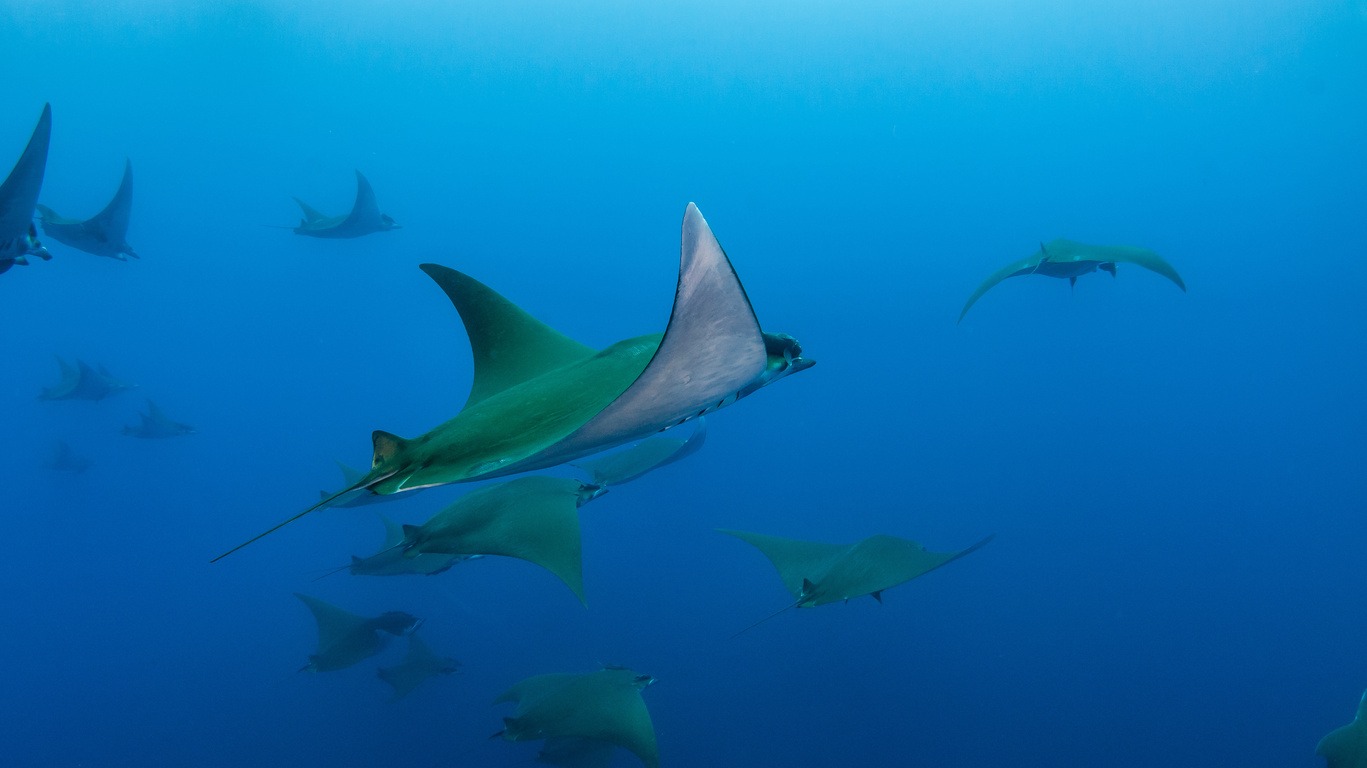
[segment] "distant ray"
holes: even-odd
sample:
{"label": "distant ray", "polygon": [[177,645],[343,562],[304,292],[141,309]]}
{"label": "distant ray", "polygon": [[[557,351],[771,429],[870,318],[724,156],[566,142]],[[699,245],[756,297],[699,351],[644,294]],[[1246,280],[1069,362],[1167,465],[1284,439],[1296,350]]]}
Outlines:
{"label": "distant ray", "polygon": [[52,257],[38,240],[33,218],[44,175],[51,134],[51,107],[46,103],[25,148],[7,177],[0,184],[0,274],[17,265],[27,265],[29,255],[46,261]]}
{"label": "distant ray", "polygon": [[113,377],[103,365],[93,367],[78,359],[74,365],[57,356],[61,379],[56,385],[43,389],[38,398],[44,400],[87,400],[98,401],[127,390],[136,388],[137,385]]}
{"label": "distant ray", "polygon": [[42,205],[37,206],[44,233],[52,239],[90,254],[125,261],[129,258],[139,258],[127,241],[126,236],[131,212],[132,196],[132,180],[131,161],[126,159],[122,180],[114,196],[102,211],[84,221],[63,217],[50,208]]}
{"label": "distant ray", "polygon": [[542,756],[543,762],[569,766],[585,766],[602,764],[565,761],[591,757],[592,742],[615,745],[634,753],[647,768],[658,768],[660,761],[654,727],[640,692],[655,682],[653,677],[636,673],[628,669],[615,668],[580,674],[558,673],[534,676],[517,683],[497,698],[494,703],[515,702],[517,707],[513,716],[504,718],[504,730],[498,733],[507,741],[547,740]]}
{"label": "distant ray", "polygon": [[993,539],[989,536],[962,550],[946,552],[930,552],[917,542],[888,535],[875,535],[852,544],[832,544],[792,539],[734,530],[720,530],[754,546],[771,561],[784,584],[796,601],[788,607],[809,608],[868,595],[881,602],[883,592],[976,551]]}
{"label": "distant ray", "polygon": [[1115,276],[1117,263],[1132,263],[1161,275],[1186,292],[1185,284],[1174,268],[1153,251],[1137,247],[1092,245],[1064,239],[1057,239],[1041,245],[1035,254],[1004,267],[987,278],[968,299],[959,316],[960,322],[974,304],[990,289],[1007,278],[1028,275],[1039,275],[1070,280],[1074,284],[1079,276],[1100,270]]}
{"label": "distant ray", "polygon": [[396,666],[378,669],[377,676],[392,687],[394,692],[392,699],[397,700],[406,696],[419,685],[431,677],[451,674],[458,671],[459,663],[454,659],[437,656],[417,634],[411,632],[408,636],[408,650],[403,660]]}
{"label": "distant ray", "polygon": [[401,228],[391,217],[380,212],[373,189],[362,173],[357,169],[357,195],[352,209],[348,214],[340,216],[327,216],[297,198],[295,200],[303,211],[304,217],[294,230],[295,234],[321,238],[350,238]]}
{"label": "distant ray", "polygon": [[88,470],[92,463],[90,459],[75,454],[66,441],[59,441],[56,445],[52,456],[47,463],[48,468],[55,471],[68,472],[74,474],[81,474]]}
{"label": "distant ray", "polygon": [[387,642],[381,632],[396,636],[401,636],[415,629],[421,621],[407,613],[391,611],[376,617],[365,617],[350,613],[336,606],[311,596],[294,593],[313,613],[318,632],[317,650],[309,656],[309,662],[300,670],[320,672],[341,670],[379,653]]}
{"label": "distant ray", "polygon": [[156,404],[150,400],[146,400],[147,410],[146,414],[140,414],[140,424],[133,426],[124,426],[123,435],[141,438],[167,438],[195,434],[196,430],[190,425],[172,420],[164,414]]}

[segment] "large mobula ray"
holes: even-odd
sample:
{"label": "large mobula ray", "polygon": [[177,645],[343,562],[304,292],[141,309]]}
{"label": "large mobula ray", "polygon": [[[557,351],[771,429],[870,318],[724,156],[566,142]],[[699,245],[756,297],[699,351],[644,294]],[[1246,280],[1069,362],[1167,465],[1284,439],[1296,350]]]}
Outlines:
{"label": "large mobula ray", "polygon": [[559,673],[540,675],[522,680],[497,698],[494,703],[514,702],[518,705],[513,716],[504,718],[504,729],[497,734],[509,741],[546,739],[545,761],[562,765],[583,765],[568,760],[592,749],[594,743],[615,745],[634,753],[647,768],[658,768],[660,762],[656,737],[649,713],[640,693],[656,681],[653,677],[620,668],[610,668],[583,674]]}
{"label": "large mobula ray", "polygon": [[357,195],[352,209],[348,214],[340,216],[328,216],[319,212],[298,198],[293,198],[305,214],[298,227],[293,230],[296,234],[321,238],[351,238],[401,228],[391,217],[380,212],[373,189],[361,172],[357,169]]}
{"label": "large mobula ray", "polygon": [[1079,276],[1100,270],[1115,276],[1117,263],[1132,263],[1166,277],[1185,292],[1185,284],[1174,268],[1152,250],[1138,247],[1093,245],[1064,239],[1057,239],[1047,243],[1041,243],[1040,248],[1035,254],[1004,267],[987,278],[968,299],[959,316],[960,322],[974,304],[990,289],[1007,278],[1035,274],[1069,280],[1070,285],[1075,284]]}
{"label": "large mobula ray", "polygon": [[137,385],[117,379],[102,365],[95,368],[78,359],[74,365],[67,362],[61,357],[57,357],[62,380],[52,387],[44,388],[38,398],[42,400],[75,400],[80,399],[98,401],[123,391],[137,387]]}
{"label": "large mobula ray", "polygon": [[784,609],[814,607],[868,595],[882,603],[882,591],[911,580],[980,549],[993,539],[990,535],[962,550],[946,552],[930,552],[917,542],[884,534],[875,535],[852,544],[833,544],[792,539],[734,530],[720,530],[754,546],[770,560],[795,601]]}
{"label": "large mobula ray", "polygon": [[373,469],[356,483],[217,557],[215,561],[313,511],[356,491],[389,494],[444,484],[503,476],[557,465],[699,418],[782,378],[812,366],[793,337],[763,332],[733,267],[695,205],[689,204],[684,215],[679,277],[671,317],[664,333],[628,338],[597,352],[551,329],[486,286],[455,270],[427,263],[421,267],[444,290],[464,321],[474,357],[474,381],[465,406],[455,417],[417,438],[404,439],[383,431],[373,432]]}
{"label": "large mobula ray", "polygon": [[1328,768],[1367,768],[1367,692],[1360,700],[1355,718],[1351,723],[1336,729],[1324,736],[1316,746],[1315,753],[1325,758]]}
{"label": "large mobula ray", "polygon": [[45,104],[27,145],[9,174],[0,185],[0,274],[17,265],[28,265],[28,255],[47,260],[52,257],[38,240],[33,218],[44,175],[51,134],[51,107]]}
{"label": "large mobula ray", "polygon": [[139,258],[127,241],[126,236],[131,211],[132,195],[132,180],[131,161],[126,159],[122,181],[113,198],[102,211],[85,221],[63,217],[47,206],[37,205],[44,234],[59,242],[90,254],[125,261],[130,257]]}

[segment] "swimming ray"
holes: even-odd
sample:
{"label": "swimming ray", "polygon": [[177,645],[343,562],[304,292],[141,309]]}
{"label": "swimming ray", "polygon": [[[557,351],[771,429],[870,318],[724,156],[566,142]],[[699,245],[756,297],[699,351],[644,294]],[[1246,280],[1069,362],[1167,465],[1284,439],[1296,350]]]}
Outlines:
{"label": "swimming ray", "polygon": [[131,161],[126,159],[122,180],[114,196],[102,211],[85,221],[63,217],[47,206],[37,205],[44,234],[57,241],[90,254],[125,261],[129,258],[140,258],[127,242],[126,237],[131,212],[132,192],[132,180]]}
{"label": "swimming ray", "polygon": [[1132,263],[1161,275],[1186,292],[1185,284],[1174,268],[1152,250],[1138,247],[1093,245],[1064,239],[1057,239],[1041,245],[1035,254],[1007,265],[984,280],[966,302],[959,317],[960,322],[973,305],[990,289],[1007,278],[1034,274],[1067,279],[1074,285],[1079,276],[1099,270],[1115,276],[1117,263]]}
{"label": "swimming ray", "polygon": [[[365,489],[384,495],[438,485],[504,476],[552,466],[653,434],[718,409],[775,381],[812,366],[793,337],[762,332],[734,270],[696,207],[690,203],[684,216],[679,279],[671,317],[665,333],[629,338],[596,352],[552,330],[486,286],[455,270],[427,263],[421,267],[444,290],[465,322],[475,360],[474,382],[465,407],[455,417],[419,437],[407,440],[382,430],[372,433],[372,471],[345,492]],[[269,530],[213,559],[217,560],[267,534]],[[296,519],[327,504],[325,500],[291,518]]]}
{"label": "swimming ray", "polygon": [[512,702],[517,705],[513,716],[504,718],[504,730],[497,734],[509,741],[546,739],[550,756],[563,755],[568,746],[564,740],[582,739],[615,745],[634,753],[647,768],[658,768],[660,759],[653,724],[640,692],[656,681],[650,675],[640,675],[628,669],[616,668],[580,674],[560,673],[540,675],[522,680],[495,699],[495,703]]}
{"label": "swimming ray", "polygon": [[881,602],[883,592],[976,551],[992,540],[990,535],[962,550],[946,552],[931,552],[915,541],[882,534],[872,536],[852,544],[832,544],[792,539],[734,530],[719,530],[755,547],[771,561],[784,584],[796,601],[788,607],[808,608],[868,595]]}
{"label": "swimming ray", "polygon": [[305,215],[298,226],[293,230],[296,234],[322,238],[351,238],[401,228],[391,217],[380,212],[373,188],[361,172],[356,170],[357,194],[351,212],[341,216],[327,216],[298,198],[294,198]]}
{"label": "swimming ray", "polygon": [[593,484],[608,487],[627,483],[652,471],[690,456],[702,447],[706,438],[706,421],[699,417],[691,434],[685,437],[674,437],[672,432],[650,437],[628,448],[574,464],[589,473]]}
{"label": "swimming ray", "polygon": [[169,438],[193,434],[197,431],[190,425],[175,421],[166,416],[156,404],[150,399],[146,401],[147,413],[139,414],[141,421],[137,426],[124,426],[123,435],[134,437],[154,439],[159,438]]}
{"label": "swimming ray", "polygon": [[421,620],[403,612],[390,611],[375,617],[363,617],[311,596],[295,593],[296,597],[309,608],[317,624],[318,642],[316,651],[309,656],[309,662],[299,670],[320,672],[344,669],[380,652],[388,640],[380,632],[395,636],[401,636],[416,629]]}
{"label": "swimming ray", "polygon": [[459,663],[454,659],[437,656],[415,632],[409,632],[408,637],[408,650],[403,660],[397,666],[377,669],[377,676],[392,687],[394,691],[391,701],[403,698],[428,678],[440,675],[452,674],[458,671]]}
{"label": "swimming ray", "polygon": [[76,454],[64,439],[56,444],[52,457],[47,464],[48,468],[55,471],[70,472],[74,474],[81,474],[88,470],[92,463],[90,459]]}
{"label": "swimming ray", "polygon": [[137,385],[117,379],[103,365],[95,368],[78,359],[74,365],[67,362],[60,357],[56,357],[60,370],[61,379],[56,385],[43,389],[38,398],[44,400],[71,400],[80,399],[97,401],[126,390],[136,388]]}
{"label": "swimming ray", "polygon": [[405,555],[414,557],[436,553],[456,555],[496,555],[521,559],[545,568],[567,585],[583,604],[582,552],[578,508],[605,492],[604,488],[584,484],[575,479],[533,475],[483,487],[465,495],[420,526],[403,526]]}
{"label": "swimming ray", "polygon": [[1364,692],[1358,706],[1355,718],[1351,723],[1333,730],[1322,738],[1315,748],[1315,754],[1324,757],[1327,763],[1327,768],[1367,768],[1367,692]]}
{"label": "swimming ray", "polygon": [[51,135],[51,107],[46,103],[28,142],[9,174],[0,185],[0,274],[17,265],[27,265],[29,255],[46,261],[52,257],[38,239],[33,219],[44,176]]}

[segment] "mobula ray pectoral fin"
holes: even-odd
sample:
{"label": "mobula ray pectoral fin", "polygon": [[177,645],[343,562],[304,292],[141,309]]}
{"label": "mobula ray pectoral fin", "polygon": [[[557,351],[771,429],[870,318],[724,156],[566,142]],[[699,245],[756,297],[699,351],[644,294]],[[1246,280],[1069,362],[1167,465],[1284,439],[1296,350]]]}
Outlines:
{"label": "mobula ray pectoral fin", "polygon": [[27,254],[50,258],[34,237],[33,218],[44,176],[51,135],[51,107],[45,104],[28,142],[9,174],[0,185],[0,260],[10,261],[21,259]]}
{"label": "mobula ray pectoral fin", "polygon": [[360,226],[373,225],[380,220],[382,215],[377,202],[373,188],[366,178],[360,171],[356,169],[357,185],[357,195],[352,209],[341,226]]}
{"label": "mobula ray pectoral fin", "polygon": [[611,404],[569,436],[519,466],[525,470],[551,466],[614,445],[636,439],[731,403],[740,391],[760,377],[769,362],[764,337],[747,296],[732,265],[695,204],[689,202],[683,221],[679,278],[672,313],[663,338],[646,368]]}

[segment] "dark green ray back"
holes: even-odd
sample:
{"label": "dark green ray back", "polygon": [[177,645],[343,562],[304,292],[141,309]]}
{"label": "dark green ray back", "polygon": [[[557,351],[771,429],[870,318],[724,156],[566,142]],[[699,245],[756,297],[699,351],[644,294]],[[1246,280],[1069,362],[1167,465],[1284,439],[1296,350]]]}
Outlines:
{"label": "dark green ray back", "polygon": [[615,744],[636,754],[648,768],[657,768],[659,764],[658,748],[652,722],[636,681],[636,673],[623,669],[612,669],[577,675],[543,675],[527,679],[505,692],[496,702],[516,701],[518,705],[514,716],[507,720],[510,729],[504,735],[511,740],[530,738],[582,738]]}
{"label": "dark green ray back", "polygon": [[802,597],[804,580],[818,583],[824,580],[831,569],[849,549],[849,545],[833,544],[798,540],[749,532],[722,529],[718,532],[734,536],[752,545],[768,558],[775,568],[788,591],[796,598]]}

